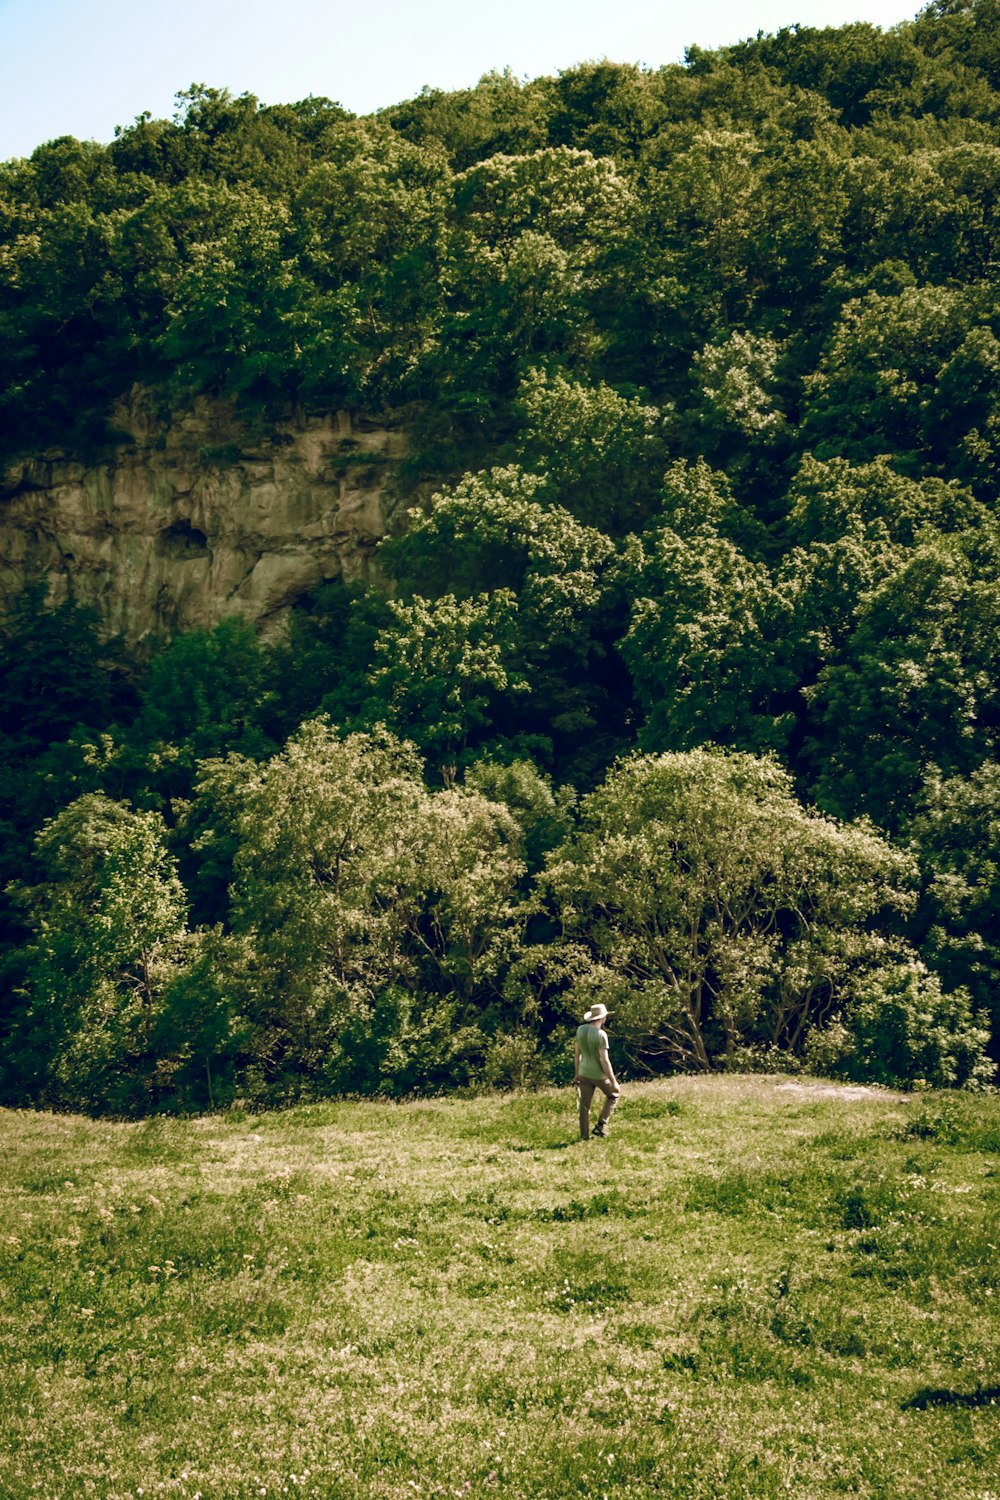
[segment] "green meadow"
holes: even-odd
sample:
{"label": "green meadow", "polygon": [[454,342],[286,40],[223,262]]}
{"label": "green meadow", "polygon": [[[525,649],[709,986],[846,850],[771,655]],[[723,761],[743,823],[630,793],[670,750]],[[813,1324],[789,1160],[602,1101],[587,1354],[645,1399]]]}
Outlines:
{"label": "green meadow", "polygon": [[610,1139],[576,1142],[572,1090],[400,1103],[333,1101],[279,1112],[121,1123],[16,1111],[0,1113],[0,1428],[0,1494],[3,1500],[159,1496],[228,1500],[262,1496],[674,1497],[687,1500],[854,1496],[874,1499],[996,1500],[1000,1492],[1000,1119],[995,1095],[896,1095],[772,1077],[682,1078],[627,1087]]}

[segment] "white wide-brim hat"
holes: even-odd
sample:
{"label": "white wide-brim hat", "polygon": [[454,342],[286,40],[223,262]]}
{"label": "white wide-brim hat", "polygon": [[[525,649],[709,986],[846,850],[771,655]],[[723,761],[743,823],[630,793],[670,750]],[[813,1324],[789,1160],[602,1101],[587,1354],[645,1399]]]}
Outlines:
{"label": "white wide-brim hat", "polygon": [[600,1003],[593,1006],[587,1010],[583,1017],[583,1022],[590,1022],[598,1020],[603,1020],[611,1014],[603,1004]]}

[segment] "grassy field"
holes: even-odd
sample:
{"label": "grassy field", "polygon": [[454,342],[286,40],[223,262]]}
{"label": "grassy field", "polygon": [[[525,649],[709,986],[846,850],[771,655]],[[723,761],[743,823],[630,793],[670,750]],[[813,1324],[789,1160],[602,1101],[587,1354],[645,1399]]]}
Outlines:
{"label": "grassy field", "polygon": [[662,1496],[688,1500],[840,1496],[1000,1500],[1000,1108],[995,1097],[894,1096],[770,1078],[677,1079],[627,1088],[611,1139],[575,1142],[572,1092],[410,1103],[330,1102],[277,1114],[126,1124],[0,1112],[1,1497],[68,1497],[435,1496]]}

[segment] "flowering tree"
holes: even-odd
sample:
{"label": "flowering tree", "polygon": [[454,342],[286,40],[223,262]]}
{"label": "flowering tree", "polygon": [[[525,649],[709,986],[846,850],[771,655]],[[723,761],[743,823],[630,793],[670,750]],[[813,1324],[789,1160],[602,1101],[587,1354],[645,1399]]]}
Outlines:
{"label": "flowering tree", "polygon": [[842,826],[808,811],[795,799],[788,774],[773,761],[739,753],[697,750],[684,753],[638,756],[619,762],[602,786],[583,800],[581,827],[551,858],[543,881],[561,916],[565,940],[582,947],[594,967],[586,975],[614,997],[634,1057],[666,1057],[678,1065],[709,1069],[751,1039],[795,1047],[844,991],[854,967],[870,957],[865,925],[880,912],[907,908],[912,861],[864,826]]}
{"label": "flowering tree", "polygon": [[373,688],[373,713],[382,714],[394,729],[413,739],[428,756],[447,768],[466,747],[473,732],[491,724],[493,707],[502,694],[522,691],[522,681],[510,668],[518,604],[511,590],[502,589],[462,601],[449,594],[432,601],[416,595],[409,602],[389,601],[394,620],[381,634],[375,644],[377,663],[370,678]]}
{"label": "flowering tree", "polygon": [[232,908],[234,980],[245,992],[254,1023],[256,1055],[265,1074],[319,1075],[342,1086],[378,1080],[358,1075],[358,1058],[387,1079],[401,1076],[420,1053],[425,1077],[447,1061],[455,1032],[475,1018],[476,1007],[496,993],[495,984],[522,921],[518,884],[525,869],[519,853],[521,829],[507,809],[473,791],[427,791],[415,749],[383,730],[341,737],[325,720],[307,722],[279,755],[249,772],[240,794]]}

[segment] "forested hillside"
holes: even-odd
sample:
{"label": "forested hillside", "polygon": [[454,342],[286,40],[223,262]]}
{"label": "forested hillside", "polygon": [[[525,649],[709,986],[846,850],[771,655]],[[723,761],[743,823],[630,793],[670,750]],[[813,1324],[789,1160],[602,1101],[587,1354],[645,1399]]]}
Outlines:
{"label": "forested hillside", "polygon": [[566,1076],[566,1030],[590,1000],[604,998],[633,1069],[807,1066],[865,1080],[957,1084],[987,1080],[1000,1053],[1000,525],[1000,7],[995,0],[940,0],[896,30],[792,28],[651,71],[602,61],[523,84],[500,73],[357,119],[322,97],[284,106],[192,87],[172,122],[143,117],[105,146],[64,137],[0,168],[0,458],[13,461],[57,445],[89,462],[107,448],[112,405],[137,385],[167,414],[202,394],[230,401],[250,433],[300,410],[403,414],[409,454],[393,477],[407,521],[379,549],[387,590],[327,584],[299,602],[286,639],[266,644],[240,621],[177,637],[140,662],[73,601],[52,607],[41,584],[15,600],[3,624],[0,857],[4,902],[3,1097],[8,1101],[124,1111]]}

